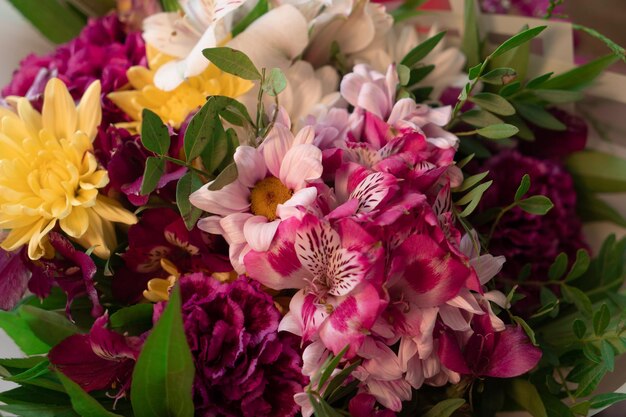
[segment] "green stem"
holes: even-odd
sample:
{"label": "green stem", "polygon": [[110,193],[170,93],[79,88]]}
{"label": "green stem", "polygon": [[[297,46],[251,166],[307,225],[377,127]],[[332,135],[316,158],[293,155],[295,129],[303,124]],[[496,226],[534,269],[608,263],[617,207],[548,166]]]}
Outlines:
{"label": "green stem", "polygon": [[487,249],[490,242],[494,234],[496,229],[504,214],[505,214],[510,210],[515,207],[517,203],[515,202],[502,209],[498,215],[495,219],[488,235],[486,243],[487,243]]}
{"label": "green stem", "polygon": [[212,178],[213,177],[210,173],[200,170],[196,168],[184,161],[165,155],[160,155],[161,158],[165,160],[181,166],[183,166],[189,169],[190,170],[195,172],[200,175],[208,178]]}
{"label": "green stem", "polygon": [[473,131],[460,132],[456,132],[454,133],[455,135],[460,137],[465,136],[473,136],[477,134],[477,130],[473,130]]}
{"label": "green stem", "polygon": [[454,108],[451,120],[447,127],[448,131],[451,126],[452,126],[456,119],[460,111],[467,101],[471,96],[471,94],[478,83],[480,77],[484,72],[486,70],[491,58],[490,54],[483,62],[481,66],[478,74],[475,79],[470,81],[470,87],[465,97],[457,102]]}

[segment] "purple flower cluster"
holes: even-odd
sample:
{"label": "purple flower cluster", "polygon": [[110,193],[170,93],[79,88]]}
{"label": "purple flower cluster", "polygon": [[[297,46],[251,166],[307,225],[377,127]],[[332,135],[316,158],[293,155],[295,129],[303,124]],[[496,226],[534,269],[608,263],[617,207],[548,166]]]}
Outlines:
{"label": "purple flower cluster", "polygon": [[544,15],[550,4],[549,0],[482,0],[481,7],[485,12],[492,13],[498,13],[502,14],[511,12],[512,11],[517,11],[522,15],[536,17],[540,17]]}
{"label": "purple flower cluster", "polygon": [[28,97],[39,109],[46,82],[53,77],[57,77],[64,82],[75,99],[79,99],[93,81],[100,80],[102,84],[103,110],[103,126],[116,122],[129,120],[126,115],[105,96],[109,93],[123,87],[128,81],[126,75],[127,69],[135,65],[146,65],[145,46],[140,32],[126,33],[124,24],[113,14],[102,18],[90,20],[78,37],[59,47],[53,52],[47,55],[39,56],[32,54],[26,57],[14,73],[11,83],[2,90],[2,97],[13,95]]}
{"label": "purple flower cluster", "polygon": [[[515,151],[504,151],[487,161],[483,169],[490,171],[489,177],[496,180],[483,197],[481,204],[483,211],[493,207],[505,207],[513,201],[516,190],[524,174],[529,174],[531,181],[531,187],[527,195],[545,195],[553,201],[554,207],[546,216],[531,215],[518,208],[514,208],[503,216],[490,242],[489,251],[495,255],[504,255],[507,261],[504,265],[503,274],[515,279],[526,264],[532,264],[532,278],[546,281],[549,268],[558,254],[564,252],[573,260],[578,249],[587,247],[582,235],[581,223],[575,211],[576,205],[576,194],[572,177],[558,161],[542,160],[522,155]],[[534,296],[522,301],[518,305],[533,303]]]}
{"label": "purple flower cluster", "polygon": [[[301,374],[301,358],[296,348],[298,339],[287,334],[278,334],[278,324],[281,317],[270,296],[261,291],[259,284],[242,277],[231,283],[222,283],[204,274],[198,273],[180,278],[184,326],[195,364],[194,400],[198,416],[262,416],[282,417],[295,415],[298,409],[293,400],[294,394],[302,391],[306,381]],[[155,305],[155,320],[159,317],[165,306],[165,302]]]}

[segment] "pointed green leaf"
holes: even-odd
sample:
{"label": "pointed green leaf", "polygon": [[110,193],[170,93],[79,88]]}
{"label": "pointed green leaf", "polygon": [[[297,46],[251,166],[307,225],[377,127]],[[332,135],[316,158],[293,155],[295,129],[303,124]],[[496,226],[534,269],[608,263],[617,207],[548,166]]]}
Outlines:
{"label": "pointed green leaf", "polygon": [[234,75],[247,80],[261,80],[261,75],[253,63],[247,55],[240,51],[227,47],[217,47],[215,48],[208,48],[203,50],[204,56],[224,72]]}
{"label": "pointed green leaf", "polygon": [[559,90],[543,89],[536,89],[533,93],[539,98],[549,103],[556,104],[560,104],[573,102],[581,100],[584,96],[582,92],[578,91]]}
{"label": "pointed green leaf", "polygon": [[556,258],[552,265],[550,267],[548,272],[548,276],[550,280],[555,281],[562,277],[565,273],[567,268],[569,259],[566,253],[561,252]]}
{"label": "pointed green leaf", "polygon": [[590,265],[590,259],[589,255],[587,251],[583,249],[579,249],[577,252],[576,259],[574,264],[570,270],[565,280],[567,282],[572,281],[583,275],[588,269]]}
{"label": "pointed green leaf", "polygon": [[566,129],[566,126],[554,116],[542,107],[538,105],[516,101],[514,104],[519,114],[526,120],[535,125],[546,129],[558,131],[562,131]]}
{"label": "pointed green leaf", "polygon": [[87,22],[86,16],[70,6],[65,1],[55,0],[9,0],[10,3],[43,35],[51,41],[58,44],[66,42],[76,37]]}
{"label": "pointed green leaf", "polygon": [[402,59],[401,64],[406,66],[411,67],[420,61],[428,55],[440,42],[443,38],[447,32],[441,32],[419,44],[414,48]]}
{"label": "pointed green leaf", "polygon": [[479,93],[469,98],[470,101],[478,105],[483,109],[499,115],[503,115],[506,116],[515,114],[515,108],[504,98],[496,94],[490,93]]}
{"label": "pointed green leaf", "polygon": [[596,409],[603,408],[625,400],[626,400],[626,393],[606,393],[602,394],[596,395],[590,399],[591,408]]}
{"label": "pointed green leaf", "polygon": [[0,311],[0,328],[6,332],[7,334],[24,353],[28,355],[42,354],[46,353],[50,350],[51,346],[40,339],[31,329],[26,321],[13,312]]}
{"label": "pointed green leaf", "polygon": [[471,188],[477,184],[485,178],[489,173],[489,171],[486,171],[469,177],[465,179],[461,185],[457,187],[452,190],[454,192],[462,192],[467,190]]}
{"label": "pointed green leaf", "polygon": [[450,417],[457,410],[465,404],[465,400],[461,398],[453,398],[445,400],[438,403],[425,413],[421,417]]}
{"label": "pointed green leaf", "polygon": [[146,340],[133,372],[131,391],[131,400],[135,416],[142,417],[162,416],[167,417],[192,417],[194,413],[194,407],[192,397],[192,388],[194,377],[194,364],[183,326],[180,290],[176,285],[171,294],[167,306],[150,334]]}
{"label": "pointed green leaf", "polygon": [[168,129],[163,123],[160,117],[149,109],[144,109],[142,113],[141,138],[142,143],[145,148],[159,155],[167,155],[170,146],[171,140]]}
{"label": "pointed green leaf", "polygon": [[131,306],[122,308],[111,315],[109,319],[110,327],[112,329],[122,333],[128,333],[134,335],[139,335],[152,328],[152,324],[153,304],[137,304]]}
{"label": "pointed green leaf", "polygon": [[195,225],[202,214],[202,210],[192,205],[189,199],[189,196],[203,185],[202,182],[196,173],[189,171],[178,181],[176,189],[176,199],[178,208],[188,230],[192,230]]}
{"label": "pointed green leaf", "polygon": [[619,58],[612,54],[611,54],[582,65],[567,72],[553,77],[541,84],[541,88],[546,89],[571,90],[580,90],[591,84],[605,69],[617,61]]}
{"label": "pointed green leaf", "polygon": [[463,113],[462,113],[460,117],[462,121],[476,127],[483,128],[492,125],[500,124],[504,124],[503,120],[489,112],[484,110],[473,109]]}
{"label": "pointed green leaf", "polygon": [[512,125],[508,124],[495,124],[483,128],[477,129],[477,133],[481,136],[487,138],[496,140],[509,138],[509,137],[513,136],[519,132],[518,128]]}
{"label": "pointed green leaf", "polygon": [[534,417],[548,417],[544,404],[535,386],[529,381],[522,379],[513,379],[507,388],[508,393],[511,398]]}
{"label": "pointed green leaf", "polygon": [[79,329],[62,314],[37,308],[32,306],[24,305],[19,307],[18,312],[19,316],[24,319],[35,334],[44,342],[52,346],[56,345],[69,336],[79,333]]}
{"label": "pointed green leaf", "polygon": [[615,353],[612,346],[611,347],[610,343],[605,339],[601,341],[600,347],[602,362],[609,372],[613,372],[615,369]]}
{"label": "pointed green leaf", "polygon": [[208,187],[209,190],[214,191],[222,189],[225,186],[233,182],[238,178],[238,174],[237,167],[235,163],[231,163],[230,165],[226,167]]}
{"label": "pointed green leaf", "polygon": [[562,292],[565,300],[570,303],[575,304],[578,310],[591,317],[592,311],[592,304],[588,296],[584,292],[577,288],[567,285],[562,285]]}
{"label": "pointed green leaf", "polygon": [[481,57],[480,48],[481,42],[478,29],[479,27],[476,14],[476,4],[474,0],[465,0],[464,17],[464,30],[462,44],[462,50],[467,58],[467,63],[468,67],[473,67],[477,65],[481,62]]}
{"label": "pointed green leaf", "polygon": [[120,415],[108,411],[95,399],[86,392],[76,383],[58,371],[57,376],[63,385],[70,398],[73,409],[81,416],[100,417],[120,417]]}
{"label": "pointed green leaf", "polygon": [[541,26],[525,30],[513,36],[500,45],[491,55],[492,59],[493,58],[497,57],[523,44],[528,42],[545,30],[548,26]]}
{"label": "pointed green leaf", "polygon": [[517,76],[517,72],[512,68],[497,68],[492,70],[479,78],[483,81],[488,84],[499,85],[503,85],[508,84],[514,80]]}
{"label": "pointed green leaf", "polygon": [[626,192],[626,160],[613,155],[591,150],[584,150],[586,151],[576,152],[567,159],[566,163],[568,170],[572,173],[575,178],[576,182],[582,185],[587,189],[594,192]]}
{"label": "pointed green leaf", "polygon": [[610,322],[611,316],[609,309],[607,304],[602,304],[601,308],[594,313],[593,318],[593,326],[594,332],[597,336],[601,336],[607,328]]}
{"label": "pointed green leaf", "polygon": [[587,330],[587,327],[583,321],[579,319],[575,319],[573,323],[573,329],[574,333],[578,339],[582,339],[585,335]]}
{"label": "pointed green leaf", "polygon": [[147,157],[146,164],[140,190],[141,195],[148,195],[156,189],[161,178],[165,172],[166,165],[166,161],[158,157]]}
{"label": "pointed green leaf", "polygon": [[518,201],[529,191],[531,183],[529,174],[524,174],[524,175],[516,192],[514,197],[514,201]]}
{"label": "pointed green leaf", "polygon": [[259,18],[269,11],[269,5],[267,0],[259,0],[253,9],[242,19],[234,26],[231,32],[233,38],[244,31],[246,28]]}
{"label": "pointed green leaf", "polygon": [[262,86],[265,93],[273,97],[281,93],[286,88],[287,84],[287,80],[283,72],[278,68],[273,68],[269,73],[265,81]]}

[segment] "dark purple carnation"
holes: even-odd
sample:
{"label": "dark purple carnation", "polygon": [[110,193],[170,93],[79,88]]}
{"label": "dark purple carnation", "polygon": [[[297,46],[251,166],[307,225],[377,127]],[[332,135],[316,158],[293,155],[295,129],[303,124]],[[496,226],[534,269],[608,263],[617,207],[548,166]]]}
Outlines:
{"label": "dark purple carnation", "polygon": [[[527,264],[532,264],[532,277],[536,280],[547,280],[548,271],[556,256],[563,251],[573,260],[578,249],[587,247],[582,235],[581,222],[576,213],[576,195],[572,178],[560,163],[549,160],[541,160],[522,155],[515,151],[505,151],[488,160],[483,168],[490,171],[489,177],[495,181],[482,198],[481,211],[494,207],[505,207],[513,201],[515,193],[524,174],[529,174],[531,181],[531,186],[527,196],[536,195],[544,195],[550,198],[555,207],[545,216],[527,214],[519,208],[512,209],[503,216],[490,242],[489,251],[494,255],[503,255],[507,258],[502,273],[512,279],[517,278],[522,268]],[[528,292],[529,298],[518,303],[520,307],[532,307],[532,303],[537,300]]]}
{"label": "dark purple carnation", "polygon": [[[282,417],[295,415],[298,410],[292,395],[302,391],[306,381],[301,374],[301,361],[295,337],[277,332],[280,314],[274,305],[271,297],[261,290],[259,284],[242,277],[231,283],[223,284],[208,276],[199,273],[182,277],[180,281],[184,327],[194,360],[196,369],[194,388],[194,399],[197,416],[262,416]],[[165,306],[165,302],[155,305],[155,320],[159,317]]]}
{"label": "dark purple carnation", "polygon": [[64,81],[73,97],[78,100],[93,81],[100,80],[102,85],[103,125],[129,120],[126,115],[106,97],[107,94],[124,86],[128,81],[126,74],[127,69],[135,65],[146,65],[145,46],[140,32],[126,33],[123,23],[119,21],[116,15],[112,14],[98,19],[91,19],[78,37],[59,47],[52,53],[42,56],[32,54],[26,57],[14,73],[11,83],[2,90],[2,96],[16,95],[28,97],[40,109],[42,96],[47,80],[54,76]]}
{"label": "dark purple carnation", "polygon": [[567,127],[565,131],[557,131],[531,126],[535,137],[535,141],[520,141],[519,145],[519,149],[522,153],[542,158],[559,158],[566,157],[571,154],[585,149],[588,136],[588,128],[585,120],[578,116],[559,109],[551,109],[550,113]]}

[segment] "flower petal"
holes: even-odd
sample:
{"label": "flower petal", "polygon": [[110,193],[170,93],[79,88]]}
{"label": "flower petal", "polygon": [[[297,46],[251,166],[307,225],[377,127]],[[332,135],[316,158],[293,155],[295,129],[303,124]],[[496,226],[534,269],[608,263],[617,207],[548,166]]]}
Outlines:
{"label": "flower petal", "polygon": [[78,117],[75,104],[64,83],[59,78],[52,78],[47,84],[44,93],[44,102],[42,112],[42,120],[43,128],[47,130],[58,138],[70,139],[77,129]]}
{"label": "flower petal", "polygon": [[80,206],[78,206],[73,208],[71,212],[67,217],[63,218],[58,222],[63,231],[72,237],[77,238],[83,235],[86,231],[89,226],[87,211],[88,210]]}
{"label": "flower petal", "polygon": [[77,128],[84,133],[93,141],[96,137],[97,129],[102,120],[101,91],[100,81],[97,80],[91,83],[83,95],[77,108],[78,118],[78,123]]}
{"label": "flower petal", "polygon": [[253,188],[256,183],[266,177],[267,170],[263,156],[258,150],[250,146],[238,146],[234,155],[234,160],[237,167],[238,179],[243,185],[249,188]]}
{"label": "flower petal", "polygon": [[268,250],[276,233],[276,231],[280,223],[280,220],[275,220],[269,223],[264,216],[252,216],[245,222],[243,230],[246,241],[250,246],[252,250],[263,252]]}
{"label": "flower petal", "polygon": [[323,173],[322,158],[322,153],[320,149],[313,145],[303,145],[295,145],[288,151],[283,160],[280,169],[280,177],[281,182],[291,189],[296,191],[306,187],[308,181],[319,179]]}
{"label": "flower petal", "polygon": [[242,183],[237,180],[232,183],[225,186],[221,190],[212,191],[208,189],[211,183],[205,185],[190,195],[190,202],[195,206],[207,212],[223,216],[234,213],[248,211],[250,205],[249,198],[250,192]]}

